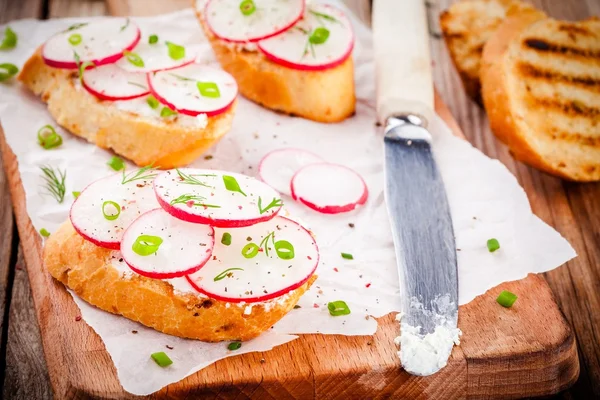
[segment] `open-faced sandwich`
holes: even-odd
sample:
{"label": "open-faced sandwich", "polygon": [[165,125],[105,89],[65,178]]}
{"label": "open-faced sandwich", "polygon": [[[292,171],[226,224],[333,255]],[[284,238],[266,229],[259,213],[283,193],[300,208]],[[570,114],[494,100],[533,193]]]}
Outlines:
{"label": "open-faced sandwich", "polygon": [[232,76],[222,70],[196,63],[197,48],[188,48],[165,40],[154,35],[145,36],[133,21],[123,18],[116,18],[85,24],[78,24],[53,36],[38,49],[25,64],[18,79],[46,103],[50,113],[60,125],[74,134],[125,157],[141,166],[151,164],[165,168],[185,165],[196,158],[229,130],[232,122],[237,94],[237,85]]}
{"label": "open-faced sandwich", "polygon": [[319,261],[319,251],[311,233],[292,219],[278,215],[283,203],[277,191],[257,180],[240,174],[212,170],[188,169],[169,170],[159,173],[148,168],[143,168],[134,172],[112,175],[92,183],[81,193],[72,206],[69,220],[47,240],[44,249],[44,264],[53,277],[62,282],[87,302],[109,312],[121,315],[168,334],[207,341],[247,340],[259,335],[290,311],[316,278],[314,273]]}
{"label": "open-faced sandwich", "polygon": [[271,109],[321,122],[337,122],[351,116],[355,109],[355,100],[352,52],[354,39],[351,23],[341,10],[329,5],[311,3],[306,5],[304,0],[198,0],[194,2],[198,18],[222,67],[236,78],[241,93],[249,99]]}

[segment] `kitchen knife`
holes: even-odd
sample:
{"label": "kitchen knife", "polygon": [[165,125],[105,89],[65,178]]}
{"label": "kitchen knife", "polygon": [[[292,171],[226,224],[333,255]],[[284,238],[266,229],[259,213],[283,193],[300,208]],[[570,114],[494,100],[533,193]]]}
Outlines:
{"label": "kitchen knife", "polygon": [[433,106],[434,97],[429,49],[427,19],[424,0],[375,0],[373,12],[373,24],[377,87],[377,107],[378,121],[385,126],[385,194],[391,224],[400,281],[400,293],[402,301],[400,348],[399,354],[402,365],[408,372],[418,375],[428,375],[436,372],[445,365],[459,333],[457,327],[458,303],[457,260],[452,222],[444,184],[438,170],[431,147],[432,137],[427,127],[434,115]]}

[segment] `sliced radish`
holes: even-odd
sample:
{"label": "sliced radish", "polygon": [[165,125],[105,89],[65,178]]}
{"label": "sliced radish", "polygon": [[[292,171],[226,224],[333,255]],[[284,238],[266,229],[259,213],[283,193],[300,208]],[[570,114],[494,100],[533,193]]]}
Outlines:
{"label": "sliced radish", "polygon": [[233,42],[252,42],[276,35],[290,28],[302,17],[305,6],[305,0],[256,0],[252,1],[210,0],[204,10],[204,17],[209,28],[214,35],[223,40]]}
{"label": "sliced radish", "polygon": [[167,212],[175,217],[186,221],[212,225],[216,227],[240,227],[247,226],[272,219],[279,211],[282,205],[281,199],[278,193],[267,185],[253,178],[240,174],[221,171],[186,168],[166,171],[156,177],[154,184],[156,195],[160,204]]}
{"label": "sliced radish", "polygon": [[125,230],[136,218],[147,211],[158,207],[152,184],[152,178],[137,180],[122,184],[122,174],[117,174],[95,181],[84,189],[72,205],[70,212],[70,220],[76,231],[87,240],[101,247],[119,250],[121,239]]}
{"label": "sliced radish", "polygon": [[307,165],[299,170],[294,176],[291,182],[292,197],[298,201],[317,211],[328,214],[336,214],[351,211],[366,202],[368,195],[368,189],[362,177],[352,170],[341,165],[325,163]]}
{"label": "sliced radish", "polygon": [[89,69],[84,72],[82,82],[84,88],[89,92],[100,99],[113,101],[120,100],[128,100],[144,96],[148,94],[146,74],[142,73],[129,72],[122,69],[113,64],[106,65]]}
{"label": "sliced radish", "polygon": [[148,74],[148,83],[151,92],[159,101],[182,114],[193,116],[204,114],[211,117],[227,110],[235,100],[238,88],[235,79],[225,71],[204,65],[190,64],[180,68]]}
{"label": "sliced radish", "polygon": [[307,165],[324,162],[321,158],[315,154],[305,150],[292,148],[286,148],[273,151],[265,155],[259,164],[259,174],[261,179],[266,183],[281,193],[291,196],[290,186],[292,178],[298,170]]}
{"label": "sliced radish", "polygon": [[161,208],[157,208],[146,213],[135,220],[125,231],[121,244],[121,251],[124,260],[133,271],[141,275],[156,279],[166,279],[180,277],[197,271],[208,261],[212,253],[214,245],[214,229],[208,225],[196,224],[180,220],[171,216]]}
{"label": "sliced radish", "polygon": [[290,219],[278,216],[269,221],[244,228],[215,229],[215,245],[211,259],[197,272],[187,277],[190,282],[198,291],[218,300],[233,302],[258,302],[278,297],[304,284],[313,274],[319,262],[319,252],[315,240],[305,228]]}
{"label": "sliced radish", "polygon": [[278,35],[258,42],[258,47],[265,55],[270,60],[286,67],[303,70],[321,70],[334,67],[344,62],[351,54],[354,43],[354,36],[350,22],[343,12],[333,6],[322,4],[315,4],[307,7],[304,17],[292,28]]}
{"label": "sliced radish", "polygon": [[140,40],[140,31],[137,25],[128,19],[122,18],[113,18],[87,24],[75,25],[67,30],[56,34],[45,43],[42,48],[42,56],[46,64],[54,68],[76,69],[78,65],[76,57],[79,57],[80,63],[91,62],[97,66],[116,62],[123,56],[123,52],[132,50]]}
{"label": "sliced radish", "polygon": [[133,51],[138,58],[144,63],[139,66],[133,64],[125,57],[116,62],[118,66],[128,71],[135,72],[152,72],[172,69],[180,67],[194,62],[200,50],[200,46],[184,46],[185,54],[182,58],[174,59],[169,55],[169,45],[166,43],[157,43],[153,44],[145,43],[140,43]]}

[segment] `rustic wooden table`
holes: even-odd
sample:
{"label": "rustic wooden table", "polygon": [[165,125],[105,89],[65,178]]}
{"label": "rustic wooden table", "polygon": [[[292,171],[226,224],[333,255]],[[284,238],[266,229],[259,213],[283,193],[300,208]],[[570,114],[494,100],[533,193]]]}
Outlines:
{"label": "rustic wooden table", "polygon": [[[480,108],[466,98],[458,77],[452,66],[443,42],[433,37],[431,44],[435,61],[434,76],[437,88],[470,141],[489,156],[500,160],[515,174],[527,193],[534,212],[568,239],[580,255],[565,266],[545,274],[562,310],[571,324],[577,337],[581,368],[580,378],[572,388],[560,394],[555,398],[576,399],[600,398],[600,183],[584,185],[566,182],[541,173],[513,160],[505,146],[496,140],[489,130],[485,114]],[[13,218],[5,172],[0,168],[0,270],[0,371],[1,399],[46,399],[52,396],[28,281]],[[0,23],[21,18],[46,18],[76,16],[103,15],[109,13],[104,0],[0,0]],[[555,18],[568,19],[580,19],[600,14],[600,0],[532,0],[536,5]],[[430,0],[431,19],[436,21],[438,13],[455,0]],[[176,1],[184,6],[190,3],[186,0],[145,0],[159,2]]]}

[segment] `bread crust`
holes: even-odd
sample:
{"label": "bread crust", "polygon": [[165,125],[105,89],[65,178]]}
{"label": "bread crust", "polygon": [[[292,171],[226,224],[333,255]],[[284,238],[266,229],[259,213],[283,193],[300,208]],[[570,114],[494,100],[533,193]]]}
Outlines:
{"label": "bread crust", "polygon": [[256,303],[252,306],[229,303],[209,298],[200,294],[177,292],[170,283],[137,275],[125,276],[110,264],[112,250],[101,248],[87,241],[76,232],[70,222],[66,221],[59,229],[48,238],[43,251],[43,263],[52,276],[74,291],[77,295],[89,303],[113,314],[118,314],[167,334],[210,342],[229,340],[250,340],[268,329],[292,309],[304,292],[312,285],[317,276],[312,276],[305,284],[283,296],[263,303]]}
{"label": "bread crust", "polygon": [[206,127],[185,126],[177,122],[177,116],[169,119],[161,119],[142,116],[117,108],[109,101],[102,101],[77,85],[76,72],[49,67],[44,62],[39,48],[27,61],[18,77],[20,81],[47,104],[48,110],[58,124],[72,133],[105,149],[109,149],[141,166],[153,164],[158,167],[166,169],[183,166],[193,161],[214,144],[230,129],[236,104],[235,103],[224,113],[208,118]]}
{"label": "bread crust", "polygon": [[222,67],[236,79],[241,94],[253,101],[270,109],[320,122],[339,122],[354,114],[356,101],[355,94],[353,61],[351,55],[339,66],[319,71],[309,71],[292,69],[275,63],[269,60],[259,51],[248,51],[242,46],[228,43],[214,36],[205,23],[201,13],[194,6],[199,21]]}
{"label": "bread crust", "polygon": [[[523,36],[534,25],[548,21],[543,13],[531,11],[514,16],[505,21],[485,45],[481,68],[482,91],[483,99],[492,130],[499,139],[508,145],[513,156],[517,159],[543,171],[569,180],[584,181],[600,180],[600,160],[592,163],[581,161],[585,158],[593,158],[594,146],[588,148],[580,143],[564,143],[548,141],[544,135],[550,135],[545,129],[539,129],[533,126],[534,116],[529,114],[534,107],[523,100],[522,90],[516,85],[521,84],[527,79],[515,74],[515,61],[514,56],[519,53]],[[573,157],[567,150],[576,152],[579,156]],[[551,86],[557,83],[549,81],[543,83]],[[544,119],[553,120],[550,112]]]}

